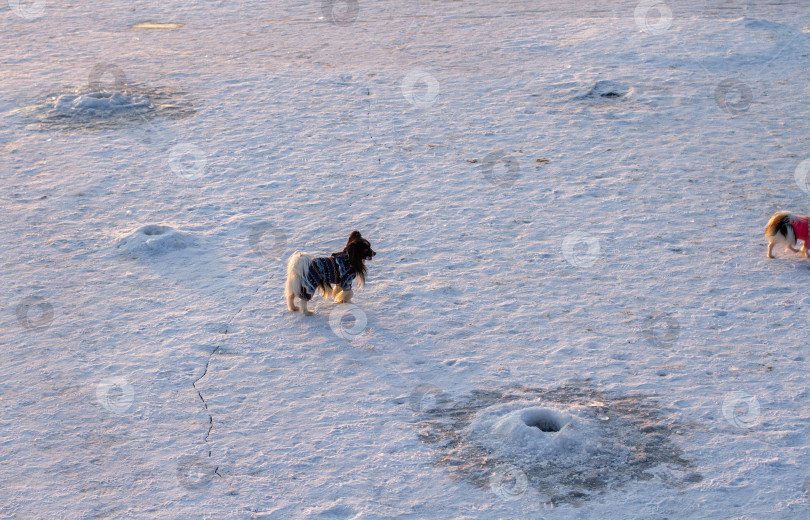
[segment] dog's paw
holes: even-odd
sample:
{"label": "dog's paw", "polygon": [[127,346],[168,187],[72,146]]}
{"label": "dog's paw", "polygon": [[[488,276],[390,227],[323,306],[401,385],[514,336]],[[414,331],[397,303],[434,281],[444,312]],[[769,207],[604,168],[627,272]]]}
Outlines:
{"label": "dog's paw", "polygon": [[350,302],[353,295],[353,292],[350,290],[344,290],[340,292],[340,294],[334,299],[338,303],[348,303]]}

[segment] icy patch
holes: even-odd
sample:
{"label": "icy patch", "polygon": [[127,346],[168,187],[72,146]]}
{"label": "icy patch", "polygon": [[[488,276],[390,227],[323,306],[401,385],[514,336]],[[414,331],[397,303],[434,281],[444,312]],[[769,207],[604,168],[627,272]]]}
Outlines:
{"label": "icy patch", "polygon": [[609,396],[592,388],[587,383],[579,382],[551,390],[520,387],[475,392],[421,413],[419,439],[437,449],[436,465],[446,467],[452,477],[467,480],[480,487],[491,487],[506,467],[510,475],[538,493],[545,502],[553,504],[570,503],[575,505],[596,496],[617,490],[630,481],[659,481],[659,485],[682,487],[701,481],[701,475],[689,471],[692,466],[669,438],[684,427],[664,420],[659,410],[642,396]]}
{"label": "icy patch", "polygon": [[157,254],[182,249],[194,245],[194,241],[190,235],[177,231],[169,226],[161,225],[148,225],[139,228],[124,236],[118,239],[116,246],[124,252],[132,255],[147,254]]}
{"label": "icy patch", "polygon": [[179,23],[165,22],[146,21],[137,23],[131,26],[131,28],[136,29],[155,29],[159,30],[176,29],[182,28],[186,24]]}
{"label": "icy patch", "polygon": [[146,112],[152,107],[148,99],[136,95],[124,94],[117,92],[89,92],[82,94],[64,94],[57,97],[53,108],[47,113],[48,117],[86,117],[91,118],[96,117],[109,118],[117,113],[132,112]]}
{"label": "icy patch", "polygon": [[23,110],[32,121],[39,124],[40,129],[72,130],[117,127],[126,122],[143,122],[159,117],[179,119],[193,115],[195,112],[185,94],[177,90],[166,88],[149,88],[126,85],[122,85],[114,90],[73,89],[65,92],[48,94]]}

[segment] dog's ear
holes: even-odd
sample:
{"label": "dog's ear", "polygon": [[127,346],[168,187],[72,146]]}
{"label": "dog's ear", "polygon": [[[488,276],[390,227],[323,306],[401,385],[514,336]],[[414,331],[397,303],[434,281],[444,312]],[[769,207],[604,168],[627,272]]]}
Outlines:
{"label": "dog's ear", "polygon": [[347,242],[345,250],[348,251],[349,245],[360,240],[364,237],[362,237],[359,231],[355,230],[350,235]]}
{"label": "dog's ear", "polygon": [[346,247],[346,250],[351,260],[357,259],[359,261],[361,258],[360,253],[361,255],[361,243],[354,241],[350,240]]}
{"label": "dog's ear", "polygon": [[367,271],[364,261],[365,259],[363,242],[355,241],[350,241],[346,248],[350,263],[359,279],[361,284],[365,284],[365,275]]}

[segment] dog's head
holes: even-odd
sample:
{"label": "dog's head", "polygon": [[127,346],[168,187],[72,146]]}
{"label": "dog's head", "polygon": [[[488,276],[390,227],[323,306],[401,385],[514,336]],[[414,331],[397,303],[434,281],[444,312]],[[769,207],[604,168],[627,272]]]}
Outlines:
{"label": "dog's head", "polygon": [[362,282],[364,282],[366,272],[365,261],[373,258],[377,254],[371,247],[369,241],[362,237],[359,231],[353,231],[350,235],[346,246],[344,250],[348,254],[350,263]]}

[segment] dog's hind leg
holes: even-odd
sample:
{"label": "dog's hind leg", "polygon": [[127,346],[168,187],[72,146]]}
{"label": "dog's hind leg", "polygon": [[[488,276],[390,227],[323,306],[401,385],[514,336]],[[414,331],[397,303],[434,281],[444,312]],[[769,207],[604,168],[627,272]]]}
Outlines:
{"label": "dog's hind leg", "polygon": [[301,312],[303,315],[308,316],[312,315],[313,313],[307,309],[307,300],[302,298],[300,308],[301,308]]}
{"label": "dog's hind leg", "polygon": [[807,258],[810,258],[810,253],[808,253],[808,251],[806,247],[807,246],[803,244],[800,251],[801,251],[803,255]]}
{"label": "dog's hind leg", "polygon": [[771,258],[770,259],[774,258],[772,251],[774,244],[774,243],[769,241],[767,248],[767,258]]}
{"label": "dog's hind leg", "polygon": [[298,306],[297,308],[294,303],[295,298],[295,294],[291,293],[290,293],[288,294],[287,295],[287,302],[288,308],[289,310],[294,312],[298,310]]}

